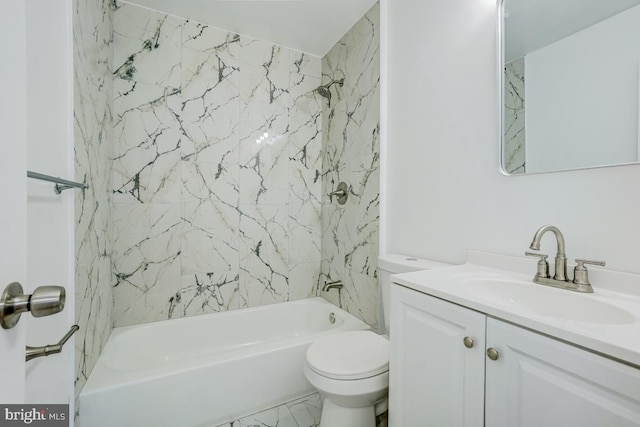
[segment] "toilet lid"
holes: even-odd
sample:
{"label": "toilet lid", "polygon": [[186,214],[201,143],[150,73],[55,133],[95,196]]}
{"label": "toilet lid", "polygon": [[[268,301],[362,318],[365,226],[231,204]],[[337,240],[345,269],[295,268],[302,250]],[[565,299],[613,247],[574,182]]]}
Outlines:
{"label": "toilet lid", "polygon": [[316,340],[308,349],[306,359],[309,367],[318,374],[329,378],[345,380],[363,379],[381,374],[388,371],[389,361],[389,342],[384,338],[370,331],[350,331],[331,335]]}

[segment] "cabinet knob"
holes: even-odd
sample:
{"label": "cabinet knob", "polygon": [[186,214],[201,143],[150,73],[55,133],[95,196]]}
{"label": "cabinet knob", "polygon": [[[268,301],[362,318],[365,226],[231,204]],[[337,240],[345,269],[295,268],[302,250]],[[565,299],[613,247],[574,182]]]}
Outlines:
{"label": "cabinet knob", "polygon": [[489,358],[490,359],[494,361],[499,359],[499,355],[498,351],[494,348],[490,347],[491,348],[488,348],[486,353]]}
{"label": "cabinet knob", "polygon": [[465,338],[464,336],[463,342],[465,346],[465,347],[469,348],[473,348],[474,344],[474,340],[470,337],[466,336]]}

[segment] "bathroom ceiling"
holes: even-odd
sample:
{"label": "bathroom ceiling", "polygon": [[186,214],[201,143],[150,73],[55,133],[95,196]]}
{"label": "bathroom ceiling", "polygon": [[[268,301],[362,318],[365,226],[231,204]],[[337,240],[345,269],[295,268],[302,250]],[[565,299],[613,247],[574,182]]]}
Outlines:
{"label": "bathroom ceiling", "polygon": [[179,0],[129,0],[128,2],[210,25],[218,28],[264,40],[320,57],[324,56],[357,21],[375,4],[377,0]]}

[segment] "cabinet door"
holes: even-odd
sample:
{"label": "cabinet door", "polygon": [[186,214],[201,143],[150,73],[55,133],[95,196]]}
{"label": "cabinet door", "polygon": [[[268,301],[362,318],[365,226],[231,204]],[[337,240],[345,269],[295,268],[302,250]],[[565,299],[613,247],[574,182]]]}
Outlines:
{"label": "cabinet door", "polygon": [[486,360],[486,426],[491,427],[540,427],[569,426],[619,427],[640,425],[640,374],[639,370],[562,342],[489,317],[487,321],[487,347],[494,347],[500,355],[496,361]]}
{"label": "cabinet door", "polygon": [[[485,315],[397,285],[391,285],[391,336],[389,410],[389,427],[430,427],[483,426],[484,404],[484,373]],[[473,339],[473,347],[467,348],[464,343],[465,336]]]}

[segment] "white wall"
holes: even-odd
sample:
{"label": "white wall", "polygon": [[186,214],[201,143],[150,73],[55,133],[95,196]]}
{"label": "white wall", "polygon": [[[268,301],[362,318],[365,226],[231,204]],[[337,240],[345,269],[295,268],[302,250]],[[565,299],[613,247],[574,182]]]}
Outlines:
{"label": "white wall", "polygon": [[[70,0],[30,0],[27,5],[27,166],[29,170],[73,180],[72,84],[71,15]],[[28,180],[27,205],[27,254],[28,258],[26,292],[30,293],[39,285],[59,285],[65,287],[67,294],[66,305],[63,312],[50,317],[34,318],[29,315],[23,316],[27,323],[27,345],[38,346],[57,343],[74,322],[73,241],[73,190],[69,190],[60,195],[54,193],[52,184]],[[41,403],[70,403],[73,412],[73,339],[64,346],[63,353],[29,361],[26,366],[26,401]]]}
{"label": "white wall", "polygon": [[[387,90],[385,149],[386,182],[382,189],[385,193],[383,212],[384,231],[382,252],[402,252],[448,262],[464,262],[467,248],[521,256],[538,227],[548,223],[556,225],[565,233],[568,258],[582,257],[607,260],[607,268],[639,272],[640,204],[637,187],[640,180],[640,165],[524,176],[504,176],[498,172],[499,137],[498,114],[499,99],[496,57],[497,8],[494,0],[388,0],[383,10],[388,10],[386,35],[387,71],[384,75],[383,87]],[[551,237],[545,237],[542,250],[548,253],[556,251]]]}
{"label": "white wall", "polygon": [[637,160],[638,130],[638,89],[640,50],[637,45],[640,38],[640,5],[525,56],[526,152],[526,172],[534,172],[632,162]]}

